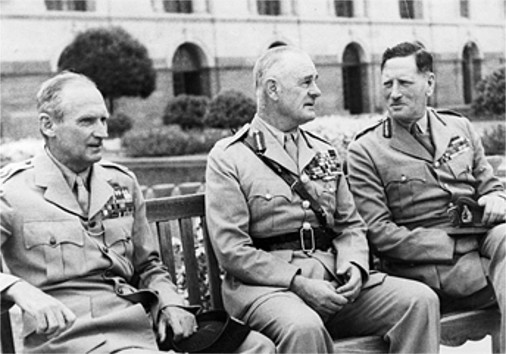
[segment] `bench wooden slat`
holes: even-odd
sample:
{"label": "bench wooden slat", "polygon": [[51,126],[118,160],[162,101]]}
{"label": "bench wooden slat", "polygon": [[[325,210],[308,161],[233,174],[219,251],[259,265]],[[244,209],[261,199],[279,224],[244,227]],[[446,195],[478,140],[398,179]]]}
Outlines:
{"label": "bench wooden slat", "polygon": [[187,195],[183,196],[159,198],[160,199],[149,199],[146,206],[148,222],[164,221],[199,216],[204,216],[204,197],[203,192],[199,194]]}
{"label": "bench wooden slat", "polygon": [[206,224],[205,218],[202,218],[202,225],[204,241],[204,245],[206,254],[208,270],[209,284],[209,288],[211,299],[211,303],[213,308],[218,309],[224,309],[223,303],[221,295],[221,280],[219,264],[215,253],[212,246]]}
{"label": "bench wooden slat", "polygon": [[448,346],[459,346],[463,344],[468,340],[478,341],[482,339],[487,335],[492,335],[492,349],[494,353],[499,352],[498,341],[500,322],[500,314],[497,307],[493,307],[487,309],[462,312],[456,312],[447,314],[442,317],[441,324],[441,343]]}
{"label": "bench wooden slat", "polygon": [[184,218],[179,221],[181,233],[181,239],[183,250],[183,258],[185,266],[186,279],[188,292],[188,299],[191,305],[195,305],[200,304],[200,287],[198,274],[199,270],[198,262],[195,253],[195,244],[194,239],[193,224],[191,218]]}
{"label": "bench wooden slat", "polygon": [[160,244],[160,248],[165,251],[161,252],[160,253],[162,261],[167,267],[172,279],[176,280],[176,271],[174,255],[175,254],[174,249],[172,242],[172,235],[171,228],[169,222],[160,222],[155,225],[156,227],[158,238]]}

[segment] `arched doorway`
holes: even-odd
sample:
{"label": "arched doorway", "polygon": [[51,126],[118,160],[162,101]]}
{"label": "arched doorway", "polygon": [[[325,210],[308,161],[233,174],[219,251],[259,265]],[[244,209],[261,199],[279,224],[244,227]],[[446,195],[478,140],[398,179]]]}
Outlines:
{"label": "arched doorway", "polygon": [[202,95],[210,96],[209,81],[209,70],[205,67],[204,54],[200,48],[193,44],[185,43],[179,47],[174,55],[172,63],[173,75],[173,83],[174,97],[181,94]]}
{"label": "arched doorway", "polygon": [[463,88],[464,102],[465,104],[469,104],[472,102],[474,90],[476,85],[481,79],[481,60],[479,56],[479,52],[477,47],[475,43],[470,42],[465,45],[463,50],[462,61]]}
{"label": "arched doorway", "polygon": [[342,66],[343,89],[344,109],[348,110],[351,114],[358,114],[366,112],[366,106],[365,102],[367,98],[368,91],[366,65],[361,62],[361,49],[358,44],[352,43],[346,47],[343,55]]}

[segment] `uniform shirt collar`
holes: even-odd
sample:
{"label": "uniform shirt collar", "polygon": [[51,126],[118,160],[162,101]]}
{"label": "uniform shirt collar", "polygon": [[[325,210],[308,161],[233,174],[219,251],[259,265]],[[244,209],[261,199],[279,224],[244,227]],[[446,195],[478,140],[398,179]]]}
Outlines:
{"label": "uniform shirt collar", "polygon": [[67,183],[72,190],[74,187],[77,175],[80,175],[84,182],[87,189],[90,183],[88,183],[91,170],[91,167],[89,167],[85,170],[78,174],[77,174],[71,170],[66,166],[58,160],[54,156],[46,146],[45,151],[49,157],[55,164],[62,173]]}
{"label": "uniform shirt collar", "polygon": [[288,132],[284,132],[275,127],[267,122],[259,116],[257,114],[257,118],[259,122],[259,123],[263,124],[266,128],[276,139],[283,146],[284,146],[285,138],[284,140],[285,134],[290,133],[295,134],[295,140],[297,143],[299,136],[299,130],[298,126],[297,128],[293,130]]}
{"label": "uniform shirt collar", "polygon": [[417,124],[422,134],[426,134],[428,133],[429,125],[429,119],[427,111],[426,111],[423,117],[416,122],[415,124]]}

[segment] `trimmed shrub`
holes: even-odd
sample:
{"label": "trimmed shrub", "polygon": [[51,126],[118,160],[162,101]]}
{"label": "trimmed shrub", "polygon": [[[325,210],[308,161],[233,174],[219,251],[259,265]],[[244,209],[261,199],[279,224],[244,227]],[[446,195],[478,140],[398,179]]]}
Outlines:
{"label": "trimmed shrub", "polygon": [[253,118],[256,111],[256,105],[255,101],[239,91],[232,90],[228,90],[222,92],[213,98],[209,106],[209,110],[204,120],[204,125],[210,127],[235,129],[242,126]]}
{"label": "trimmed shrub", "polygon": [[179,126],[173,125],[155,128],[136,130],[126,133],[122,140],[122,145],[127,156],[138,157],[172,156],[189,154],[207,153],[218,140],[228,135],[227,131],[214,129],[204,129],[184,130]]}
{"label": "trimmed shrub", "polygon": [[506,137],[506,129],[504,124],[499,124],[494,127],[487,129],[483,134],[481,138],[484,149],[486,155],[505,155],[506,143],[505,141]]}
{"label": "trimmed shrub", "polygon": [[472,104],[472,108],[475,115],[504,115],[505,111],[505,68],[503,67],[496,70],[491,74],[479,82],[476,87],[476,96]]}
{"label": "trimmed shrub", "polygon": [[113,114],[107,121],[108,130],[108,134],[110,138],[117,138],[122,136],[128,131],[132,128],[133,124],[132,119],[127,115],[123,113],[119,112]]}
{"label": "trimmed shrub", "polygon": [[180,126],[184,129],[199,128],[203,127],[203,120],[206,114],[209,103],[209,99],[204,96],[187,95],[183,94],[170,99],[166,107],[163,117],[163,125],[171,125],[176,124]]}

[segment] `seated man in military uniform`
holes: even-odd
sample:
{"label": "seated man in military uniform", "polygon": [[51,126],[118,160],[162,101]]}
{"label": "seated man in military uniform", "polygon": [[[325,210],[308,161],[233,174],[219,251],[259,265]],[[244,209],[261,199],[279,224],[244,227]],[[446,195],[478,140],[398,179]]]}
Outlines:
{"label": "seated man in military uniform", "polygon": [[453,112],[427,108],[427,101],[434,91],[435,77],[432,68],[432,55],[418,44],[405,42],[385,51],[381,65],[383,93],[388,114],[384,120],[360,133],[350,145],[348,162],[350,186],[359,211],[369,225],[369,240],[381,261],[381,269],[391,274],[421,281],[427,284],[439,294],[443,311],[485,307],[496,303],[495,296],[501,311],[501,352],[504,352],[506,296],[505,292],[506,234],[506,195],[503,185],[493,174],[492,168],[486,160],[480,138],[468,120]]}
{"label": "seated man in military uniform", "polygon": [[298,126],[315,118],[315,103],[321,92],[316,83],[318,72],[307,54],[293,47],[284,46],[271,49],[259,58],[254,69],[258,110],[250,125],[232,137],[219,141],[210,153],[206,175],[206,214],[210,236],[219,260],[226,273],[222,290],[227,310],[273,340],[279,353],[333,353],[333,339],[350,336],[381,335],[388,344],[390,352],[437,352],[439,344],[439,304],[436,295],[424,284],[369,271],[366,228],[356,209],[341,169],[341,161],[334,148],[327,142]]}
{"label": "seated man in military uniform", "polygon": [[[24,353],[77,353],[158,352],[157,340],[165,341],[169,327],[175,341],[189,337],[197,328],[195,316],[185,309],[167,270],[160,261],[155,238],[150,233],[145,213],[145,203],[135,176],[122,166],[101,161],[102,143],[107,136],[107,120],[109,116],[102,96],[92,81],[82,75],[64,72],[45,82],[37,95],[40,130],[45,140],[45,151],[31,160],[6,167],[2,173],[0,191],[1,225],[0,229],[2,257],[12,274],[0,273],[0,288],[2,300],[17,304],[22,309]],[[251,331],[236,351],[273,352],[274,346],[268,339]]]}

